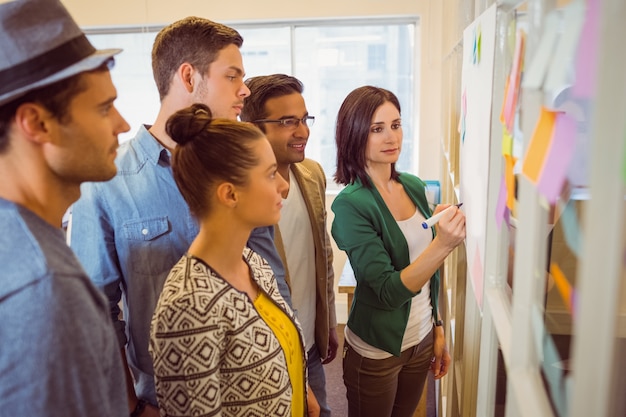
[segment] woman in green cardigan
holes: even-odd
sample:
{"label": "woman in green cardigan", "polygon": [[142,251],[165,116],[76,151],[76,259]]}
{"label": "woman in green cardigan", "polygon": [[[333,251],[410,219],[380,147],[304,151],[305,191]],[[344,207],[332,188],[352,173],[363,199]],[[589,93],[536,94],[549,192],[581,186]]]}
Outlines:
{"label": "woman in green cardigan", "polygon": [[[402,146],[402,132],[399,100],[391,91],[366,85],[356,89],[347,96],[338,113],[336,131],[337,157],[336,182],[347,185],[334,200],[332,208],[335,215],[332,227],[332,234],[339,248],[347,253],[357,281],[354,298],[345,332],[343,369],[350,417],[411,417],[418,404],[429,368],[437,380],[448,372],[451,359],[446,347],[444,331],[438,312],[439,268],[448,254],[465,239],[465,215],[457,208],[450,209],[433,229],[422,227],[422,222],[432,214],[426,200],[424,183],[413,175],[397,172],[395,166]],[[439,205],[436,214],[450,205]]]}

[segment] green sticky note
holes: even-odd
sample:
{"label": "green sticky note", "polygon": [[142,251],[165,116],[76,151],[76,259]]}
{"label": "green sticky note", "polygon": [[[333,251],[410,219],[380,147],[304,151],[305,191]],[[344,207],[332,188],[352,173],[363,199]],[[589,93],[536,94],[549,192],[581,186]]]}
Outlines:
{"label": "green sticky note", "polygon": [[477,40],[477,63],[480,63],[481,59],[481,49],[482,37],[482,33],[480,28],[479,26],[479,30]]}

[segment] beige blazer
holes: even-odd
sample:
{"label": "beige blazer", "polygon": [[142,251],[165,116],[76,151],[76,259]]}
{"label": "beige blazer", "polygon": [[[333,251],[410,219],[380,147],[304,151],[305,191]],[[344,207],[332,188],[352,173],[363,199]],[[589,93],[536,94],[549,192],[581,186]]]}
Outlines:
{"label": "beige blazer", "polygon": [[[325,204],[326,178],[323,170],[320,164],[310,159],[306,159],[302,162],[291,165],[291,172],[300,187],[307,208],[312,229],[315,252],[316,284],[316,303],[315,342],[321,357],[326,358],[328,353],[329,329],[337,326],[335,305],[333,258],[332,247],[326,225],[326,208]],[[287,284],[290,286],[290,277],[281,232],[279,226],[275,224],[275,244],[284,265]]]}

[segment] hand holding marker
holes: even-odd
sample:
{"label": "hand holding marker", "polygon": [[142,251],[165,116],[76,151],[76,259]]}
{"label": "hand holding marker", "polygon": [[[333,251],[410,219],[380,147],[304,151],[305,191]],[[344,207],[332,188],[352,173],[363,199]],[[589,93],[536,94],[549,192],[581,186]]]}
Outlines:
{"label": "hand holding marker", "polygon": [[446,212],[454,207],[460,208],[463,204],[464,203],[458,203],[460,204],[453,205],[443,210],[437,214],[434,215],[423,222],[422,223],[422,227],[425,229],[429,228],[435,225],[441,218]]}

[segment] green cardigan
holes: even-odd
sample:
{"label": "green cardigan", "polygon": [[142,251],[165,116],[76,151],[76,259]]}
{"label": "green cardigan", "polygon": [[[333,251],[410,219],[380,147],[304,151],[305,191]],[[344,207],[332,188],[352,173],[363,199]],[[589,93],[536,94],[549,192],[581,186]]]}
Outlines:
{"label": "green cardigan", "polygon": [[[335,215],[332,226],[331,232],[339,248],[347,253],[357,281],[354,298],[347,324],[350,329],[368,344],[388,352],[396,356],[400,356],[402,342],[409,316],[412,297],[416,295],[404,286],[400,278],[400,271],[410,264],[409,250],[406,240],[397,223],[375,187],[367,188],[359,180],[345,187],[337,196],[331,206]],[[425,194],[425,183],[413,175],[402,173],[398,179],[410,198],[425,218],[432,216]],[[438,312],[439,270],[430,279],[431,302],[434,317]]]}

